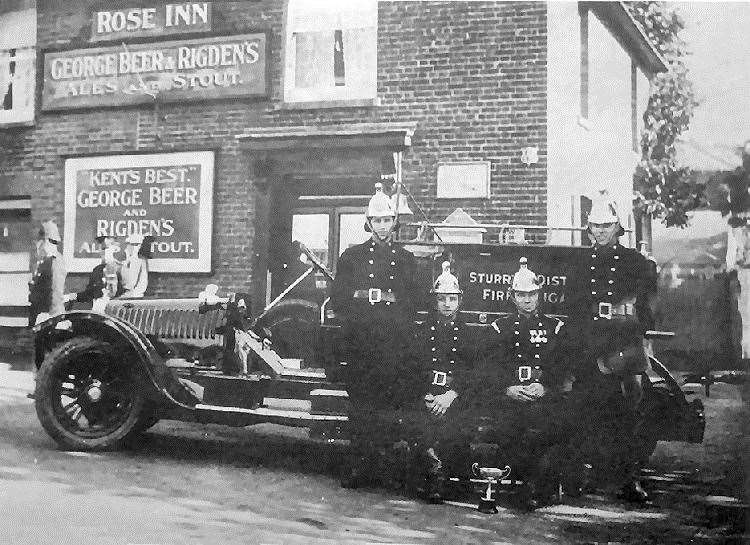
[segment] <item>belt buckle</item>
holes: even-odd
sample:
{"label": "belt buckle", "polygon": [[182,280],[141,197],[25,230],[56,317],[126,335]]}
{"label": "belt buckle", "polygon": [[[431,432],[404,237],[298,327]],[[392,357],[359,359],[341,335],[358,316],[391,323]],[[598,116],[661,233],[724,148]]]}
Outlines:
{"label": "belt buckle", "polygon": [[448,376],[446,372],[433,370],[433,379],[432,384],[439,386],[446,386],[447,382],[447,378]]}
{"label": "belt buckle", "polygon": [[518,378],[520,382],[523,382],[532,379],[532,366],[518,366]]}
{"label": "belt buckle", "polygon": [[612,319],[612,304],[607,302],[600,302],[598,305],[598,313],[600,317],[610,320]]}
{"label": "belt buckle", "polygon": [[370,288],[368,291],[368,301],[372,304],[377,303],[382,301],[382,290],[378,288]]}

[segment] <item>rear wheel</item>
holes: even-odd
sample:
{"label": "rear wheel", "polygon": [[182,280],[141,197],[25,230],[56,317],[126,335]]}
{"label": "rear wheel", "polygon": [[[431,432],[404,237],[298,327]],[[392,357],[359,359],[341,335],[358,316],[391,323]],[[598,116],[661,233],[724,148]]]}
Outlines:
{"label": "rear wheel", "polygon": [[297,358],[305,360],[308,365],[316,361],[318,342],[320,333],[319,308],[317,304],[309,301],[297,299],[290,299],[279,303],[258,321],[257,328],[267,328],[271,333],[274,348],[281,358]]}
{"label": "rear wheel", "polygon": [[133,371],[122,358],[122,351],[117,351],[111,344],[88,337],[77,337],[58,346],[45,357],[37,375],[35,395],[36,412],[42,425],[49,435],[63,448],[84,451],[111,449],[119,446],[142,426],[141,422],[144,417],[145,399],[140,381]]}

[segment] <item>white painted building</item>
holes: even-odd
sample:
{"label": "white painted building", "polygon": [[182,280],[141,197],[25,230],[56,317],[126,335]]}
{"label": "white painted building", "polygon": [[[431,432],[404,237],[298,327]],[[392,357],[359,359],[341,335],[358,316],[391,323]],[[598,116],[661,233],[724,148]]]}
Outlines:
{"label": "white painted building", "polygon": [[[648,103],[650,74],[666,69],[664,62],[619,2],[549,2],[548,7],[548,80],[547,85],[548,141],[548,166],[547,203],[548,225],[581,227],[586,213],[586,197],[605,187],[616,200],[625,228],[634,229],[632,210],[633,174],[640,157],[640,133],[643,126],[643,114]],[[551,242],[570,244],[571,234],[561,231],[554,234]],[[629,236],[624,242],[633,243],[635,237]]]}

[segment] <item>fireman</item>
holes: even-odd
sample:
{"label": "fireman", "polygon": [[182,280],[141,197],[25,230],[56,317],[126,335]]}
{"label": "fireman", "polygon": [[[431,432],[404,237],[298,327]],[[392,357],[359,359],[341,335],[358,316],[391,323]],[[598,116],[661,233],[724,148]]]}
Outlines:
{"label": "fireman", "polygon": [[397,214],[395,204],[383,191],[382,184],[376,184],[376,190],[367,207],[365,230],[372,233],[370,240],[346,249],[337,261],[337,273],[331,289],[331,307],[342,324],[342,342],[341,359],[346,364],[341,375],[350,399],[349,423],[351,442],[351,457],[342,475],[342,486],[352,488],[373,482],[380,472],[378,466],[388,445],[393,443],[395,412],[410,404],[416,374],[406,368],[411,363],[405,358],[407,343],[414,325],[416,299],[420,291],[416,284],[416,262],[413,255],[393,242]]}
{"label": "fireman", "polygon": [[33,326],[51,317],[64,312],[64,287],[66,275],[66,269],[58,248],[61,241],[59,230],[54,221],[49,220],[42,223],[37,244],[37,260],[34,267],[31,281],[29,283],[29,325]]}
{"label": "fireman", "polygon": [[434,296],[434,307],[414,335],[410,346],[411,356],[421,377],[417,411],[419,426],[416,435],[417,463],[424,480],[423,496],[431,503],[442,503],[446,467],[453,472],[467,474],[470,467],[462,467],[468,459],[468,446],[472,438],[470,411],[473,405],[473,369],[482,352],[477,328],[471,328],[461,319],[459,311],[462,295],[457,277],[451,273],[449,260],[442,263],[442,272],[435,281],[432,292]]}
{"label": "fireman", "polygon": [[483,440],[499,445],[499,459],[492,461],[500,467],[509,464],[514,475],[523,478],[526,488],[520,496],[523,508],[533,508],[549,503],[557,488],[548,454],[554,446],[566,444],[568,440],[566,391],[570,389],[572,354],[565,324],[559,319],[539,312],[540,285],[536,274],[527,267],[527,258],[521,257],[519,269],[512,281],[512,297],[517,311],[494,321],[489,329],[483,375],[487,388],[482,396],[483,412],[492,422]]}
{"label": "fireman", "polygon": [[657,289],[654,264],[636,250],[622,246],[618,237],[624,234],[615,203],[605,191],[600,191],[593,200],[587,226],[594,244],[578,278],[587,284],[581,290],[589,296],[579,310],[584,314],[580,320],[586,352],[576,373],[575,391],[579,399],[580,422],[589,424],[582,427],[580,439],[573,442],[584,446],[583,451],[601,478],[614,479],[622,485],[620,497],[628,501],[641,503],[649,500],[638,479],[639,466],[651,453],[644,451],[644,440],[638,437],[639,423],[642,419],[639,411],[642,394],[642,377],[649,367],[644,332],[655,327],[650,303]]}

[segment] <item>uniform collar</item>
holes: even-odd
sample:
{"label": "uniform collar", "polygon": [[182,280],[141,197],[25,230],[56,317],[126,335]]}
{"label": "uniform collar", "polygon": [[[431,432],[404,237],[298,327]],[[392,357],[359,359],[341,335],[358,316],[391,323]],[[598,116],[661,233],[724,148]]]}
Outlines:
{"label": "uniform collar", "polygon": [[524,321],[539,320],[541,316],[540,315],[538,308],[533,314],[529,315],[528,316],[521,313],[520,311],[516,310],[515,316],[517,320]]}

